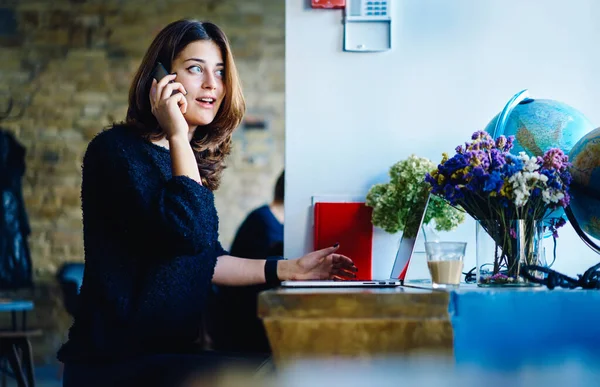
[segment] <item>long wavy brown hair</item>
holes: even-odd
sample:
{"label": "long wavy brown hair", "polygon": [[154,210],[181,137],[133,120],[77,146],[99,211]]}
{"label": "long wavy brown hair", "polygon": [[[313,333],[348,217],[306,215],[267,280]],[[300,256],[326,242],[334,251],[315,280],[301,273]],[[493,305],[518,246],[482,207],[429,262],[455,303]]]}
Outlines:
{"label": "long wavy brown hair", "polygon": [[232,132],[240,123],[245,111],[245,103],[239,78],[228,39],[221,29],[213,23],[194,20],[178,20],[166,26],[155,38],[148,49],[134,78],[129,91],[129,107],[127,112],[126,123],[138,129],[144,137],[150,140],[161,140],[165,135],[151,111],[149,95],[152,82],[152,73],[157,61],[163,63],[169,73],[172,62],[187,45],[198,40],[214,41],[220,49],[225,67],[224,83],[225,87],[225,96],[213,121],[209,124],[197,128],[191,142],[203,184],[212,191],[219,187],[222,172],[225,167],[224,159],[230,153]]}

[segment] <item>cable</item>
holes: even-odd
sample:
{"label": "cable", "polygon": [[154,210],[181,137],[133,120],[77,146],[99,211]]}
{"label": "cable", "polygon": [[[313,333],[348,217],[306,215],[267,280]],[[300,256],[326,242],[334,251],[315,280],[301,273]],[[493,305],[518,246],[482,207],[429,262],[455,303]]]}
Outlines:
{"label": "cable", "polygon": [[476,281],[476,272],[475,274],[476,267],[473,267],[469,272],[465,273],[464,272],[461,274],[465,275],[465,283],[469,284],[471,283],[475,283]]}
{"label": "cable", "polygon": [[[557,287],[572,289],[580,287],[583,289],[600,289],[600,263],[599,263],[589,268],[583,275],[578,275],[578,280],[548,268],[535,265],[526,265],[521,268],[521,276],[531,282],[541,284],[547,286],[548,289],[553,289]],[[542,278],[533,274],[533,272],[542,273],[546,275]]]}

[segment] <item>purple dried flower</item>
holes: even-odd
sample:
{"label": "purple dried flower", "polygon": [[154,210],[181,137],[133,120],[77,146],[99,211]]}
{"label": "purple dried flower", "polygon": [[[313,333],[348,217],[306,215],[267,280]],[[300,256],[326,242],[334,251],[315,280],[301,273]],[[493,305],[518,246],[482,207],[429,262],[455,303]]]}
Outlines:
{"label": "purple dried flower", "polygon": [[483,133],[483,131],[478,131],[474,132],[471,138],[472,140],[476,140],[480,139]]}
{"label": "purple dried flower", "polygon": [[560,217],[561,218],[553,218],[549,220],[549,223],[548,230],[551,231],[554,238],[558,238],[559,237],[558,233],[558,229],[566,224],[566,220],[564,218]]}
{"label": "purple dried flower", "polygon": [[482,145],[483,143],[485,149],[491,149],[496,147],[496,145],[493,139],[489,138],[488,140],[482,142]]}
{"label": "purple dried flower", "polygon": [[491,137],[487,132],[483,131],[477,131],[475,132],[474,132],[471,138],[474,142],[471,144],[467,144],[467,149],[468,149],[470,145],[476,144],[481,142],[482,143],[487,144],[491,140],[493,144],[493,140]]}
{"label": "purple dried flower", "polygon": [[493,149],[490,151],[491,167],[493,169],[501,169],[504,164],[506,164],[506,161],[504,156],[502,152],[497,149]]}
{"label": "purple dried flower", "polygon": [[563,198],[559,200],[558,204],[562,207],[566,207],[570,202],[570,195],[567,189],[564,192],[564,196]]}
{"label": "purple dried flower", "polygon": [[546,169],[554,169],[559,171],[566,168],[566,163],[568,163],[568,158],[561,149],[557,148],[552,148],[545,152],[542,158],[543,162],[542,166]]}
{"label": "purple dried flower", "polygon": [[480,166],[486,170],[489,168],[490,163],[488,155],[485,151],[477,149],[476,151],[475,149],[465,153],[469,160],[471,166]]}
{"label": "purple dried flower", "polygon": [[509,152],[514,146],[515,135],[511,135],[507,137],[507,143],[504,148],[505,153],[506,152]]}
{"label": "purple dried flower", "polygon": [[496,139],[496,147],[501,150],[506,146],[507,142],[507,139],[503,134]]}

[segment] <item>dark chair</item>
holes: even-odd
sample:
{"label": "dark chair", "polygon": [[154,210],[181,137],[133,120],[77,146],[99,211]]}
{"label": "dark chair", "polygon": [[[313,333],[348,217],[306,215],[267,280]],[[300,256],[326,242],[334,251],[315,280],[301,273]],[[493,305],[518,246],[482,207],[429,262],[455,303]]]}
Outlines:
{"label": "dark chair", "polygon": [[83,279],[84,263],[76,262],[70,262],[63,265],[57,274],[57,279],[62,289],[64,305],[67,312],[73,317],[77,306],[77,300],[79,292]]}
{"label": "dark chair", "polygon": [[[58,272],[56,276],[58,282],[62,290],[64,306],[67,312],[73,317],[77,307],[79,290],[80,290],[83,278],[84,267],[84,263],[76,262],[70,262],[64,264]],[[57,377],[61,380],[63,372],[64,366],[61,362]]]}

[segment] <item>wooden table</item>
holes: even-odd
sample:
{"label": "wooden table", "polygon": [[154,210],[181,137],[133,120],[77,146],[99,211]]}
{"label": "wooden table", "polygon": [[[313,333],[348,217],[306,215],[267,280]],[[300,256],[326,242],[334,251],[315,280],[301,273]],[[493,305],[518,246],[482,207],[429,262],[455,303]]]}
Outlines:
{"label": "wooden table", "polygon": [[474,285],[461,285],[460,289],[449,292],[434,290],[427,286],[418,284],[398,288],[376,289],[275,289],[259,294],[259,315],[263,320],[276,363],[299,358],[371,357],[403,357],[422,354],[448,356],[456,363],[487,365],[505,364],[514,367],[533,364],[543,359],[550,361],[559,354],[576,354],[580,356],[597,356],[600,340],[600,290],[585,290],[547,289],[543,287],[502,289],[494,288],[479,288]]}
{"label": "wooden table", "polygon": [[375,357],[399,354],[406,355],[425,353],[448,357],[453,356],[453,331],[448,311],[449,293],[413,288],[347,289],[285,289],[281,288],[264,292],[259,295],[259,315],[264,323],[276,363],[303,357]]}

